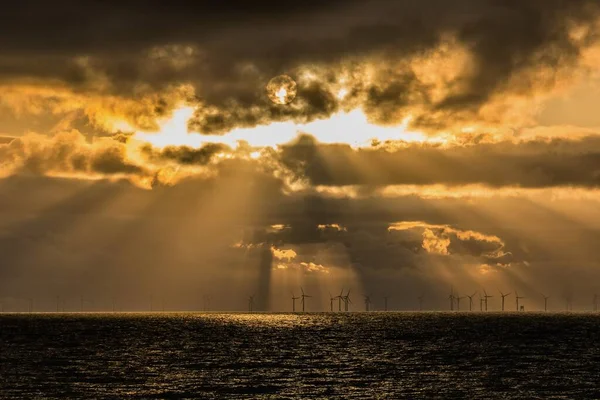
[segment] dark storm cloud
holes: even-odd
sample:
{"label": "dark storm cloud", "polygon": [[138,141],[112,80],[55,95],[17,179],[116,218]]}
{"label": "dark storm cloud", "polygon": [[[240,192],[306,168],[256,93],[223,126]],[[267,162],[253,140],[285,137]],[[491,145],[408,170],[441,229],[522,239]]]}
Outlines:
{"label": "dark storm cloud", "polygon": [[530,188],[565,186],[598,187],[600,183],[600,138],[592,136],[579,140],[555,139],[517,142],[479,143],[470,145],[448,146],[437,144],[406,143],[399,145],[394,143],[370,149],[356,149],[344,144],[319,144],[309,136],[302,136],[293,144],[281,146],[281,163],[289,168],[299,180],[306,179],[313,185],[337,186],[352,185],[382,186],[391,185],[430,185],[435,184],[454,185],[481,184],[494,187],[511,186]]}
{"label": "dark storm cloud", "polygon": [[220,144],[207,144],[197,149],[185,146],[167,146],[161,149],[157,149],[149,145],[144,145],[140,150],[141,152],[150,162],[155,163],[163,161],[171,161],[180,165],[206,165],[213,159],[216,154],[227,152],[231,153],[231,149],[227,146]]}
{"label": "dark storm cloud", "polygon": [[[250,126],[268,121],[289,119],[304,120],[326,116],[341,108],[363,105],[373,120],[383,123],[396,122],[407,114],[408,108],[418,106],[413,123],[423,126],[447,126],[457,119],[472,117],[497,94],[529,95],[554,84],[561,69],[573,66],[583,48],[596,39],[593,24],[597,17],[599,4],[592,0],[460,0],[451,2],[442,0],[407,1],[265,2],[260,3],[230,2],[225,6],[204,2],[80,2],[65,0],[50,3],[30,0],[5,5],[0,22],[0,80],[7,82],[46,82],[63,81],[77,91],[115,93],[125,97],[140,96],[184,83],[193,84],[197,97],[187,101],[201,105],[191,127],[207,132],[223,132],[235,126]],[[433,98],[430,84],[414,73],[408,60],[434,50],[449,39],[454,40],[471,54],[468,70],[444,84],[450,90],[441,98]],[[271,76],[284,72],[293,75],[300,83],[296,107],[282,108],[271,105],[264,93],[264,86]],[[349,94],[342,102],[334,96],[339,75],[349,71],[355,75],[348,85]],[[312,83],[299,76],[306,65],[321,68]],[[587,34],[572,37],[573,28],[580,25],[591,27]],[[363,62],[372,58],[373,72],[365,79]],[[167,112],[171,104],[162,107],[157,108]]]}
{"label": "dark storm cloud", "polygon": [[129,160],[126,154],[126,150],[122,143],[109,139],[101,139],[93,144],[86,142],[84,136],[77,132],[62,132],[51,138],[38,135],[29,135],[15,139],[6,144],[0,144],[0,172],[11,174],[29,174],[44,175],[56,173],[81,174],[85,176],[90,174],[115,175],[122,174],[143,176],[147,174],[145,168]]}

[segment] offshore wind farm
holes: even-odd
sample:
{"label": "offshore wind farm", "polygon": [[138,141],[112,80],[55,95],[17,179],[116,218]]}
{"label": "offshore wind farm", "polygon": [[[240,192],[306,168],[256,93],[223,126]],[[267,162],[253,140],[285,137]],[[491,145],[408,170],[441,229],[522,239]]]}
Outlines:
{"label": "offshore wind farm", "polygon": [[[270,301],[262,301],[256,294],[248,295],[245,299],[245,307],[240,303],[240,307],[228,309],[212,303],[213,295],[201,295],[201,306],[197,307],[177,308],[176,302],[165,307],[165,298],[161,296],[160,305],[155,304],[154,296],[151,296],[147,308],[129,308],[112,295],[110,303],[106,300],[97,303],[95,299],[82,296],[78,300],[57,296],[54,310],[45,302],[41,306],[38,298],[20,298],[0,299],[0,313],[32,313],[36,312],[49,313],[53,312],[57,313],[80,312],[78,313],[106,312],[222,312],[261,312],[265,313],[276,312],[282,313],[291,312],[399,312],[441,312],[445,311],[454,312],[523,312],[527,311],[538,312],[573,312],[573,296],[564,296],[564,302],[550,302],[551,296],[539,293],[528,299],[535,303],[530,307],[524,301],[527,297],[519,295],[518,291],[504,293],[499,290],[498,304],[494,304],[492,300],[487,300],[495,296],[488,295],[485,289],[462,295],[452,287],[447,298],[448,304],[444,306],[443,296],[437,296],[439,302],[434,302],[436,296],[432,294],[428,296],[430,304],[437,304],[439,307],[424,306],[424,295],[417,297],[418,303],[413,306],[410,301],[403,302],[402,296],[395,296],[400,299],[395,303],[389,300],[393,297],[389,295],[374,296],[370,293],[362,295],[364,307],[357,307],[350,299],[350,287],[344,296],[345,289],[341,288],[339,294],[335,296],[328,290],[327,303],[315,301],[309,307],[307,299],[315,297],[305,293],[303,287],[298,287],[300,295],[296,297],[294,289],[290,290],[292,302],[290,308],[258,309],[255,304],[274,304]],[[589,296],[589,305],[584,303],[575,312],[598,312],[598,295],[592,292]],[[516,309],[506,308],[506,300],[514,297]],[[474,297],[479,295],[479,309],[473,307]],[[468,306],[461,309],[461,300],[468,300]],[[381,303],[373,302],[372,298],[381,298]],[[299,303],[298,309],[295,301]]]}

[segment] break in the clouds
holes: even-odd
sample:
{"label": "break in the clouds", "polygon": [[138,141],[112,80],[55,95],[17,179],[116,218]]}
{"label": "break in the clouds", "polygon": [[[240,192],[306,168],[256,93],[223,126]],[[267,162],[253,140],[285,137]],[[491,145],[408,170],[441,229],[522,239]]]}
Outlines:
{"label": "break in the clouds", "polygon": [[[88,122],[107,126],[119,119],[136,128],[151,129],[156,119],[169,113],[181,101],[197,107],[189,128],[204,133],[225,133],[237,127],[247,127],[288,120],[303,122],[327,117],[338,111],[361,108],[375,124],[393,124],[409,118],[412,127],[430,131],[476,123],[495,124],[523,122],[529,102],[569,82],[589,67],[590,51],[597,43],[599,4],[592,0],[530,0],[386,1],[305,2],[301,3],[265,2],[251,5],[237,1],[224,6],[204,2],[102,3],[85,4],[70,0],[48,2],[28,0],[5,5],[0,26],[0,81],[4,91],[13,93],[5,107],[47,109],[54,113],[81,111]],[[265,85],[273,76],[283,73],[291,75],[298,83],[298,97],[288,108],[271,103],[265,94]],[[81,95],[89,96],[90,104]]]}

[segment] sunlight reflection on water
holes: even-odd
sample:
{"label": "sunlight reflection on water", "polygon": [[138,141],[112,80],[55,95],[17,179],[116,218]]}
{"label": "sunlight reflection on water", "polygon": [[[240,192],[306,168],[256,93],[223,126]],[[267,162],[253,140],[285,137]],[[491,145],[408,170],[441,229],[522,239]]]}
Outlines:
{"label": "sunlight reflection on water", "polygon": [[523,398],[563,396],[570,398],[593,398],[598,391],[600,319],[597,315],[575,314],[522,314],[376,313],[292,314],[217,314],[168,313],[164,314],[126,314],[0,315],[0,397],[29,399],[37,397],[116,398],[130,397],[147,398],[183,397],[234,398],[444,398],[455,397],[478,398]]}

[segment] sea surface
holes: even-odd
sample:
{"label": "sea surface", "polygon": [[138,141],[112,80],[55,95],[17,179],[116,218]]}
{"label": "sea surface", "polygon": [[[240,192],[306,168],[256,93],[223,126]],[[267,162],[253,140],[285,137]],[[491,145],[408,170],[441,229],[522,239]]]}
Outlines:
{"label": "sea surface", "polygon": [[468,399],[600,399],[600,316],[591,314],[481,313],[428,313],[200,314],[170,313],[148,314],[75,314],[0,314],[0,399],[96,398],[101,399],[150,398],[263,399],[353,398],[376,399],[463,398]]}

